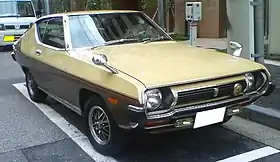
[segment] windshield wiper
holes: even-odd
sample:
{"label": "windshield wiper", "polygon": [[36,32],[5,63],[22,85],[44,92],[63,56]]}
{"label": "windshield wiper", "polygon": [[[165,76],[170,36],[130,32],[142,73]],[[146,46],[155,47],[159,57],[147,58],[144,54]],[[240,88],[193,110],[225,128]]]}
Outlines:
{"label": "windshield wiper", "polygon": [[96,48],[101,47],[100,45],[95,45],[90,48],[92,50]]}
{"label": "windshield wiper", "polygon": [[109,45],[122,43],[131,42],[138,42],[138,39],[120,39],[118,40],[114,40],[106,42],[105,45]]}
{"label": "windshield wiper", "polygon": [[145,43],[158,41],[171,40],[165,37],[160,37],[162,38],[144,38],[142,41]]}

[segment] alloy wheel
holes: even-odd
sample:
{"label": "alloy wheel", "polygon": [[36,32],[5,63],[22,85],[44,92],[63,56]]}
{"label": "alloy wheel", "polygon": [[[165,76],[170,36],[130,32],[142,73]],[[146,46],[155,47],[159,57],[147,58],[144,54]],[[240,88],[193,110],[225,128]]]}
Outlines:
{"label": "alloy wheel", "polygon": [[106,145],[110,141],[111,137],[111,128],[109,118],[105,112],[101,107],[97,106],[93,106],[90,111],[89,114],[89,119],[88,121],[89,127],[91,134],[98,144],[102,145]]}

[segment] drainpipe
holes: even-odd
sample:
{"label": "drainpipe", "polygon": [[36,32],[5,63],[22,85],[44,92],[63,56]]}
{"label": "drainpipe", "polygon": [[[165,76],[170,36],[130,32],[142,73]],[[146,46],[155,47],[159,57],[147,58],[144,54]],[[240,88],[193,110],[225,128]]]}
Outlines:
{"label": "drainpipe", "polygon": [[50,9],[49,0],[44,0],[45,12],[46,15],[49,15],[50,13]]}
{"label": "drainpipe", "polygon": [[165,5],[165,0],[158,0],[158,22],[161,27],[165,30],[166,30],[165,27],[165,8],[166,10]]}
{"label": "drainpipe", "polygon": [[253,4],[255,0],[249,0],[249,48],[250,60],[255,61],[255,57],[254,59],[253,54],[255,54],[255,26],[254,22],[255,24],[255,19],[254,6],[251,4]]}
{"label": "drainpipe", "polygon": [[261,63],[263,64],[264,62],[264,0],[253,0],[255,1],[250,4],[254,6],[254,10],[255,32],[255,55],[254,53],[255,60],[256,62]]}

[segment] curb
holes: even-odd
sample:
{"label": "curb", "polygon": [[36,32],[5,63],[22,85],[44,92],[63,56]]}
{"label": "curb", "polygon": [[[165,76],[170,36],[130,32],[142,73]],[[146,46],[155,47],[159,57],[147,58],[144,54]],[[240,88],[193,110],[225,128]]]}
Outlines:
{"label": "curb", "polygon": [[272,108],[265,108],[260,106],[254,105],[249,105],[239,114],[235,115],[248,120],[264,125],[275,129],[280,130],[280,111]]}

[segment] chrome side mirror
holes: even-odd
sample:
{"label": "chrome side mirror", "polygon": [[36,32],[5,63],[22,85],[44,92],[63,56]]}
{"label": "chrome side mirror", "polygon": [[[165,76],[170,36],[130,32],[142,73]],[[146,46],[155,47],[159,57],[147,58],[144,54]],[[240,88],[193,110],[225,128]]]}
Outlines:
{"label": "chrome side mirror", "polygon": [[237,42],[233,41],[230,41],[229,46],[233,51],[234,49],[233,56],[239,57],[241,54],[243,47],[242,49],[242,45]]}
{"label": "chrome side mirror", "polygon": [[110,70],[113,74],[117,74],[119,72],[114,68],[112,67],[107,64],[108,60],[109,59],[105,56],[107,55],[101,54],[96,54],[98,55],[94,55],[92,59],[93,63],[97,65],[103,66]]}
{"label": "chrome side mirror", "polygon": [[102,54],[97,54],[99,55],[94,55],[93,60],[92,58],[93,62],[94,63],[97,65],[103,65],[107,64],[108,60],[106,56]]}

